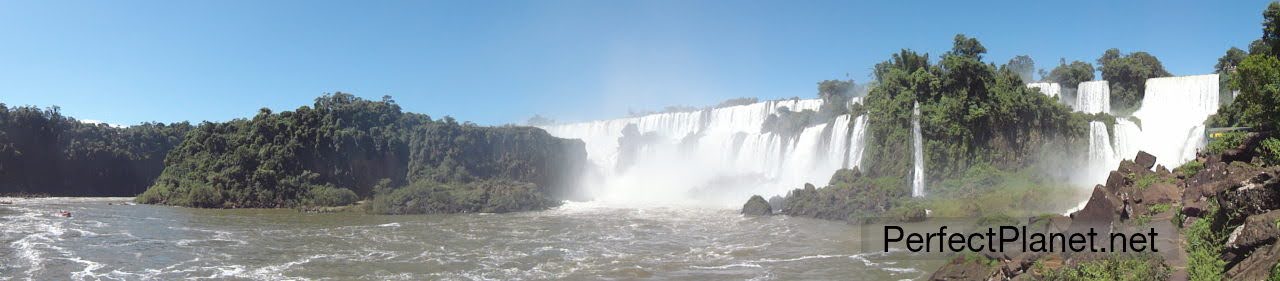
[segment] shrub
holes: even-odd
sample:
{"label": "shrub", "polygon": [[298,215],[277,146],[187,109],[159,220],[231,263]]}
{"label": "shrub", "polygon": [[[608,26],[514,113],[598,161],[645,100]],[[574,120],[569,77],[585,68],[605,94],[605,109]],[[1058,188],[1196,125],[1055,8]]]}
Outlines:
{"label": "shrub", "polygon": [[1204,169],[1204,163],[1199,161],[1190,161],[1186,163],[1175,169],[1176,172],[1182,175],[1187,178],[1192,177],[1200,171]]}
{"label": "shrub", "polygon": [[172,189],[166,185],[158,185],[147,190],[135,198],[135,202],[143,204],[164,204],[166,200],[172,192]]}
{"label": "shrub", "polygon": [[1247,132],[1225,132],[1209,141],[1206,147],[1206,151],[1212,154],[1219,154],[1229,149],[1233,149],[1239,146],[1247,135]]}
{"label": "shrub", "polygon": [[486,180],[468,183],[442,183],[427,181],[418,181],[404,187],[375,195],[369,204],[368,211],[377,214],[417,214],[479,212],[498,213],[544,209],[555,206],[559,203],[547,197],[535,184],[508,180]]}
{"label": "shrub", "polygon": [[310,188],[306,201],[306,205],[319,206],[343,206],[352,204],[358,201],[358,197],[353,190],[342,188],[337,188],[330,185],[315,185]]}
{"label": "shrub", "polygon": [[1151,214],[1157,214],[1162,213],[1168,211],[1172,208],[1171,204],[1167,203],[1162,203],[1160,204],[1156,204],[1149,207],[1148,212]]}
{"label": "shrub", "polygon": [[1274,138],[1267,138],[1261,142],[1261,147],[1259,147],[1260,153],[1262,160],[1265,165],[1275,165],[1280,164],[1280,139]]}
{"label": "shrub", "polygon": [[1150,255],[1112,255],[1102,259],[1083,262],[1071,267],[1066,267],[1045,273],[1040,280],[1135,280],[1165,280],[1169,278],[1170,271],[1168,267],[1164,265],[1158,256]]}
{"label": "shrub", "polygon": [[205,208],[212,208],[221,206],[223,202],[223,198],[221,190],[215,187],[208,185],[196,185],[191,188],[187,195],[187,205],[194,207]]}
{"label": "shrub", "polygon": [[[1189,280],[1197,281],[1222,280],[1222,275],[1226,262],[1218,258],[1224,244],[1223,235],[1213,232],[1211,228],[1213,215],[1198,219],[1185,229],[1184,234],[1186,238],[1188,257],[1188,268]],[[1216,213],[1216,206],[1211,206],[1210,214]]]}

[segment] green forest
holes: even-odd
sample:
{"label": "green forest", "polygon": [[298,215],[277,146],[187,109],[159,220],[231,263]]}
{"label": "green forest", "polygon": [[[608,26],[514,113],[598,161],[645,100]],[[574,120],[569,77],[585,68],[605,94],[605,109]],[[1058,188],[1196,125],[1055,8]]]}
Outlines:
{"label": "green forest", "polygon": [[543,209],[573,196],[574,181],[586,162],[583,142],[556,138],[537,128],[516,126],[484,127],[446,117],[437,120],[422,114],[404,112],[389,96],[375,102],[344,93],[332,93],[316,98],[313,105],[277,113],[265,108],[251,118],[220,122],[159,124],[149,123],[126,127],[86,123],[62,115],[58,108],[8,107],[0,103],[0,194],[26,196],[137,196],[137,202],[207,208],[281,208],[342,206],[377,198],[363,208],[378,213],[497,212]]}
{"label": "green forest", "polygon": [[133,196],[143,192],[162,171],[166,154],[181,142],[192,126],[185,122],[172,124],[148,123],[122,128],[101,124],[84,123],[76,119],[62,115],[57,107],[42,109],[29,106],[9,107],[0,102],[0,194],[21,195],[87,196]]}
{"label": "green forest", "polygon": [[371,210],[382,213],[405,213],[511,211],[544,208],[570,196],[572,180],[586,160],[582,141],[554,138],[541,129],[529,127],[483,127],[445,117],[435,121],[428,115],[404,112],[389,96],[374,102],[343,93],[337,93],[316,98],[314,105],[277,113],[264,108],[252,118],[219,123],[206,122],[196,126],[165,160],[165,168],[149,189],[136,199],[142,203],[214,208],[334,206],[348,205],[364,199],[373,199],[381,205]]}

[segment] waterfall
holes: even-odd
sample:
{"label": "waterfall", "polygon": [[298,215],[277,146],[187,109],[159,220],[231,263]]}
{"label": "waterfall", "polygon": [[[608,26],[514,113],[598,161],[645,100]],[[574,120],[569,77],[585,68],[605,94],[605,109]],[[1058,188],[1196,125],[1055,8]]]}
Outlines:
{"label": "waterfall", "polygon": [[[1203,124],[1207,117],[1215,113],[1219,106],[1219,83],[1217,74],[1160,78],[1147,79],[1145,95],[1141,107],[1132,115],[1140,122],[1141,132],[1136,140],[1140,149],[1157,157],[1157,162],[1171,169],[1195,158],[1195,151],[1205,145],[1204,132],[1205,128]],[[1134,155],[1123,155],[1127,158]]]}
{"label": "waterfall", "polygon": [[[1093,184],[1105,181],[1108,171],[1115,169],[1123,159],[1132,159],[1138,151],[1145,151],[1157,157],[1157,163],[1171,169],[1195,158],[1196,150],[1205,146],[1204,123],[1208,116],[1215,113],[1219,105],[1219,83],[1217,74],[1147,79],[1143,101],[1138,109],[1130,116],[1117,117],[1114,128],[1114,138],[1108,141],[1104,124],[1095,121],[1090,123],[1089,172],[1087,180]],[[1082,83],[1076,109],[1085,112],[1094,112],[1110,106],[1098,106],[1095,101],[1106,101],[1098,93],[1107,91],[1105,84],[1085,86],[1099,81]],[[1106,146],[1097,142],[1108,142]]]}
{"label": "waterfall", "polygon": [[[828,122],[807,127],[792,137],[760,132],[765,119],[785,108],[791,111],[818,110],[824,102],[820,99],[794,99],[772,101],[687,112],[663,113],[627,118],[545,126],[547,132],[557,137],[579,139],[585,142],[589,160],[595,168],[583,187],[589,196],[601,201],[620,204],[637,204],[664,203],[733,206],[755,193],[764,196],[779,195],[808,183],[825,186],[836,169],[854,167],[860,164],[867,127],[867,116],[837,115]],[[645,138],[641,152],[626,158],[626,169],[617,169],[623,127],[633,124]],[[850,104],[862,102],[860,98],[854,98]]]}
{"label": "waterfall", "polygon": [[1078,84],[1076,101],[1073,107],[1076,111],[1087,113],[1110,113],[1111,109],[1110,104],[1110,90],[1107,81],[1089,81]]}
{"label": "waterfall", "polygon": [[1062,89],[1059,83],[1041,82],[1037,83],[1031,83],[1027,84],[1027,87],[1037,89],[1047,96],[1052,97],[1057,97],[1061,95]]}
{"label": "waterfall", "polygon": [[1089,153],[1088,158],[1091,163],[1109,163],[1114,158],[1115,152],[1111,143],[1111,139],[1104,122],[1098,121],[1090,121]]}
{"label": "waterfall", "polygon": [[921,128],[919,123],[920,115],[920,111],[918,102],[916,102],[913,107],[912,129],[913,135],[913,159],[914,165],[912,183],[912,197],[921,197],[925,195],[925,174]]}

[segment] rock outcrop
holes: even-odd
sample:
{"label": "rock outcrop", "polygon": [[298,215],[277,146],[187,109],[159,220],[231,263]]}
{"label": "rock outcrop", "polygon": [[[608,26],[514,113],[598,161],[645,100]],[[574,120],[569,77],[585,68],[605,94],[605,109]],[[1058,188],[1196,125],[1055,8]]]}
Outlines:
{"label": "rock outcrop", "polygon": [[769,203],[762,197],[758,195],[753,195],[744,205],[741,213],[748,216],[769,216],[773,215],[773,210]]}

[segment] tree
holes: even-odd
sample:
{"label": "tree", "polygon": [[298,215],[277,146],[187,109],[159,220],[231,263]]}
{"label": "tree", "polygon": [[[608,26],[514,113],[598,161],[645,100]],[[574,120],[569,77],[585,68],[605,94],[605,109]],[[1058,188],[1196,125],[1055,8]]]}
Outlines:
{"label": "tree", "polygon": [[1263,34],[1261,40],[1267,47],[1265,48],[1271,56],[1280,55],[1280,2],[1271,2],[1263,13],[1264,22],[1263,23]]}
{"label": "tree", "polygon": [[1145,81],[1152,78],[1172,76],[1156,57],[1148,53],[1139,51],[1127,54],[1122,54],[1119,49],[1112,48],[1108,50],[1097,60],[1103,79],[1109,82],[1112,108],[1125,109],[1137,108],[1145,94]]}
{"label": "tree", "polygon": [[1242,62],[1248,54],[1236,47],[1232,47],[1221,57],[1220,57],[1214,67],[1215,71],[1214,73],[1223,74],[1227,74]]}
{"label": "tree", "polygon": [[1240,86],[1240,94],[1231,105],[1240,113],[1239,117],[1242,125],[1251,126],[1273,126],[1280,123],[1280,97],[1280,61],[1275,56],[1260,54],[1253,54],[1244,59],[1237,68],[1236,85]]}
{"label": "tree", "polygon": [[[493,178],[521,182],[508,189],[477,193],[468,184],[442,185],[457,189],[442,194],[478,196],[451,203],[472,206],[504,205],[490,195],[503,194],[564,199],[570,194],[569,178],[585,160],[585,150],[580,141],[555,138],[538,128],[509,126],[499,127],[481,127],[468,122],[458,122],[449,116],[436,121],[425,115],[403,112],[389,97],[378,101],[365,100],[346,93],[335,93],[316,98],[313,105],[276,113],[265,109],[249,119],[238,119],[227,122],[206,122],[195,128],[168,154],[165,167],[148,190],[137,197],[138,202],[200,207],[286,207],[341,204],[375,196],[377,192],[392,193],[394,189],[412,183],[465,183]],[[445,210],[472,211],[470,206]],[[538,186],[528,189],[526,183]]]}
{"label": "tree", "polygon": [[1074,61],[1069,64],[1066,63],[1065,59],[1060,59],[1060,64],[1049,73],[1045,80],[1055,82],[1060,84],[1066,88],[1076,88],[1082,82],[1092,81],[1095,78],[1094,73],[1094,67],[1088,63],[1080,61]]}
{"label": "tree", "polygon": [[984,54],[988,51],[977,39],[968,37],[962,34],[958,34],[954,36],[953,44],[953,48],[951,51],[952,54],[960,56],[973,58],[981,61],[982,54]]}
{"label": "tree", "polygon": [[1012,58],[1006,65],[1010,70],[1017,74],[1021,78],[1023,82],[1028,83],[1035,81],[1033,78],[1033,73],[1035,69],[1035,64],[1031,57],[1024,55],[1020,55]]}
{"label": "tree", "polygon": [[847,105],[853,94],[855,85],[853,80],[825,80],[818,83],[818,95],[824,102],[819,111],[826,116],[836,116],[847,113]]}

